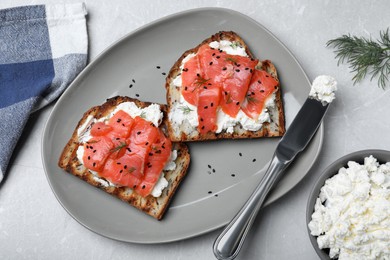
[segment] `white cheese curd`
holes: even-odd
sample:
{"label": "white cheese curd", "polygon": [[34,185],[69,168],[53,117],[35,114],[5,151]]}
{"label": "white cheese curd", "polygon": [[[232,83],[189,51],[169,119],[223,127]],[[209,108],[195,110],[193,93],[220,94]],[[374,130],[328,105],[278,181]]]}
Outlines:
{"label": "white cheese curd", "polygon": [[341,260],[346,259],[390,259],[390,163],[380,165],[372,155],[364,159],[364,164],[362,165],[352,161],[348,163],[348,167],[340,169],[337,174],[327,180],[321,189],[320,194],[316,201],[315,208],[311,221],[308,225],[312,235],[317,237],[318,245],[320,249],[329,248],[331,259],[337,257]]}
{"label": "white cheese curd", "polygon": [[[111,118],[117,111],[122,110],[127,113],[132,117],[140,116],[146,120],[151,122],[157,127],[159,126],[163,117],[163,114],[158,104],[152,104],[144,108],[140,108],[133,102],[124,102],[120,104],[119,104],[115,110],[110,114]],[[106,118],[107,120],[110,118]]]}
{"label": "white cheese curd", "polygon": [[91,138],[89,129],[90,130],[95,120],[93,116],[91,115],[89,115],[83,124],[79,127],[77,131],[78,137],[78,141],[83,143]]}
{"label": "white cheese curd", "polygon": [[235,42],[227,41],[228,40],[224,40],[220,41],[214,41],[209,43],[209,46],[215,49],[220,49],[228,54],[233,55],[246,56],[244,57],[248,56],[244,48],[240,46]]}
{"label": "white cheese curd", "polygon": [[168,182],[165,178],[164,174],[162,173],[159,178],[153,189],[151,193],[152,196],[156,197],[160,197],[162,193],[163,190],[168,186]]}
{"label": "white cheese curd", "polygon": [[337,83],[335,79],[333,77],[325,75],[322,75],[315,78],[312,84],[311,90],[310,91],[309,96],[320,101],[324,104],[327,104],[332,102],[335,98],[335,92],[337,89]]}
{"label": "white cheese curd", "polygon": [[176,166],[175,160],[177,159],[177,150],[172,150],[168,163],[165,165],[164,170],[167,171],[173,170],[177,167]]}
{"label": "white cheese curd", "polygon": [[[235,118],[233,118],[226,114],[220,109],[217,110],[217,128],[216,133],[220,133],[225,130],[228,133],[234,133],[234,126],[241,125],[244,130],[255,131],[259,130],[265,122],[270,122],[270,117],[269,110],[275,107],[275,94],[273,94],[266,100],[264,108],[256,120],[248,117],[241,109]],[[192,128],[196,128],[199,124],[198,120],[197,107],[192,105],[186,101],[182,94],[180,97],[179,102],[174,103],[171,107],[170,113],[168,115],[169,119],[174,125],[181,126],[185,123],[188,123]],[[215,41],[209,43],[209,46],[215,49],[220,49],[231,55],[248,56],[244,48],[239,46],[234,42],[224,40],[219,42]],[[173,85],[180,88],[182,85],[182,79],[180,74],[172,81]],[[186,62],[196,55],[191,53],[183,59],[180,68],[183,69]],[[186,132],[191,132],[192,129],[187,129]]]}
{"label": "white cheese curd", "polygon": [[[117,106],[115,110],[106,117],[101,118],[98,120],[92,116],[88,116],[85,123],[81,126],[77,130],[79,142],[84,143],[91,139],[90,131],[92,126],[95,122],[107,122],[114,114],[120,110],[122,110],[127,113],[132,117],[140,116],[146,120],[151,122],[157,127],[160,125],[163,117],[163,113],[160,109],[160,106],[157,104],[152,104],[144,108],[140,108],[133,102],[123,102]],[[168,183],[164,176],[162,172],[160,177],[154,188],[151,193],[155,197],[161,196],[162,190],[167,187]],[[165,167],[164,170],[174,170],[176,167],[175,161],[177,157],[177,150],[172,150],[170,158]],[[94,179],[100,183],[105,186],[116,186],[107,180],[104,180],[98,177],[98,173],[94,171],[88,170],[94,175]],[[83,146],[79,146],[76,152],[77,157],[79,161],[83,163],[84,148]]]}
{"label": "white cheese curd", "polygon": [[186,101],[184,99],[182,95],[181,94],[180,100],[179,102],[173,105],[168,116],[169,119],[173,124],[180,125],[184,122],[187,121],[191,126],[196,127],[198,126],[198,120],[197,107],[192,105]]}

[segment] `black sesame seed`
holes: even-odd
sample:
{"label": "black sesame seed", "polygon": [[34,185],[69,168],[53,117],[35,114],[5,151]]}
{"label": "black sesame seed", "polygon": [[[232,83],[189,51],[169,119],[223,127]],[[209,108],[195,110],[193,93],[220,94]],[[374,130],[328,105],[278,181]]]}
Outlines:
{"label": "black sesame seed", "polygon": [[263,93],[264,91],[265,90],[261,90],[259,91]]}
{"label": "black sesame seed", "polygon": [[204,106],[204,109],[207,109],[208,107],[209,106]]}
{"label": "black sesame seed", "polygon": [[133,86],[133,84],[131,84],[130,83],[129,88],[132,88]]}
{"label": "black sesame seed", "polygon": [[145,145],[148,145],[149,143],[150,142],[146,142]]}
{"label": "black sesame seed", "polygon": [[218,197],[218,194],[213,195],[216,197]]}
{"label": "black sesame seed", "polygon": [[228,92],[226,91],[223,92],[225,93],[223,94],[228,95]]}
{"label": "black sesame seed", "polygon": [[119,172],[119,173],[123,173],[123,172],[122,168]]}
{"label": "black sesame seed", "polygon": [[137,135],[140,135],[141,133],[141,131],[139,131],[138,130]]}
{"label": "black sesame seed", "polygon": [[156,66],[157,70],[158,69],[162,68],[160,66]]}
{"label": "black sesame seed", "polygon": [[138,185],[133,185],[133,188],[134,190],[137,186]]}
{"label": "black sesame seed", "polygon": [[236,64],[237,67],[240,67],[241,64]]}
{"label": "black sesame seed", "polygon": [[223,67],[222,70],[227,70],[227,68],[225,67]]}
{"label": "black sesame seed", "polygon": [[217,59],[221,58],[219,57],[221,56],[216,56]]}
{"label": "black sesame seed", "polygon": [[235,177],[235,174],[231,174],[232,177]]}
{"label": "black sesame seed", "polygon": [[213,53],[212,56],[215,56],[215,53]]}
{"label": "black sesame seed", "polygon": [[139,94],[135,94],[136,97],[139,97]]}
{"label": "black sesame seed", "polygon": [[186,91],[187,91],[188,87],[187,86],[183,89]]}
{"label": "black sesame seed", "polygon": [[164,72],[162,72],[162,75],[166,75],[166,73]]}
{"label": "black sesame seed", "polygon": [[236,105],[239,105],[240,103],[241,102],[236,102]]}
{"label": "black sesame seed", "polygon": [[246,66],[245,70],[249,70],[248,66],[247,68]]}
{"label": "black sesame seed", "polygon": [[115,164],[119,165],[122,163],[118,162]]}
{"label": "black sesame seed", "polygon": [[210,62],[209,65],[212,65],[213,63],[214,62]]}
{"label": "black sesame seed", "polygon": [[212,192],[213,191],[208,191],[208,194],[211,194]]}
{"label": "black sesame seed", "polygon": [[260,84],[261,84],[261,81],[260,80],[256,81]]}
{"label": "black sesame seed", "polygon": [[94,150],[93,153],[96,153],[97,150]]}
{"label": "black sesame seed", "polygon": [[200,118],[200,121],[203,122],[204,121],[203,118]]}
{"label": "black sesame seed", "polygon": [[146,186],[144,185],[143,184],[142,189],[145,189]]}
{"label": "black sesame seed", "polygon": [[215,173],[217,171],[214,169],[212,169],[212,172]]}
{"label": "black sesame seed", "polygon": [[95,161],[93,164],[94,168],[96,165]]}
{"label": "black sesame seed", "polygon": [[219,52],[222,53],[222,51],[223,50],[219,49]]}
{"label": "black sesame seed", "polygon": [[149,156],[153,156],[153,153],[149,153]]}
{"label": "black sesame seed", "polygon": [[122,123],[122,126],[125,127],[125,124]]}
{"label": "black sesame seed", "polygon": [[124,165],[124,169],[127,169],[127,165]]}
{"label": "black sesame seed", "polygon": [[199,73],[195,74],[198,76],[196,77],[200,77],[200,74]]}
{"label": "black sesame seed", "polygon": [[242,153],[240,151],[239,156],[242,156]]}
{"label": "black sesame seed", "polygon": [[89,155],[87,159],[90,160],[90,156]]}
{"label": "black sesame seed", "polygon": [[207,86],[203,86],[204,89],[207,89]]}
{"label": "black sesame seed", "polygon": [[202,126],[201,129],[203,130],[205,127],[206,126]]}
{"label": "black sesame seed", "polygon": [[135,79],[132,79],[132,82],[135,83],[136,83]]}
{"label": "black sesame seed", "polygon": [[250,69],[250,73],[254,72],[252,71],[254,70]]}
{"label": "black sesame seed", "polygon": [[240,70],[238,69],[235,70],[236,72],[240,72]]}
{"label": "black sesame seed", "polygon": [[266,77],[269,77],[269,75],[266,75]]}
{"label": "black sesame seed", "polygon": [[253,159],[252,162],[255,162],[256,160],[257,159]]}
{"label": "black sesame seed", "polygon": [[211,169],[212,168],[211,165],[207,165],[209,166],[207,167]]}
{"label": "black sesame seed", "polygon": [[128,152],[131,152],[131,149],[130,148],[126,148]]}
{"label": "black sesame seed", "polygon": [[185,68],[181,71],[186,72],[188,71],[188,68]]}
{"label": "black sesame seed", "polygon": [[213,102],[209,105],[212,107],[213,107]]}

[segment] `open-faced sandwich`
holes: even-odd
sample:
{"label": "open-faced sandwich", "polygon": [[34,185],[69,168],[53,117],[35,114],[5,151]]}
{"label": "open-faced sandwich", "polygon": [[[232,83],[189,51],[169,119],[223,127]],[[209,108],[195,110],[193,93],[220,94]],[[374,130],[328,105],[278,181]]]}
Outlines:
{"label": "open-faced sandwich", "polygon": [[261,61],[254,58],[244,41],[236,33],[223,31],[216,34],[205,40],[196,47],[185,52],[172,67],[167,77],[166,83],[168,112],[167,124],[169,137],[174,141],[194,141],[227,138],[249,138],[260,137],[281,136],[285,133],[284,116],[280,87],[275,67],[269,60]]}
{"label": "open-faced sandwich", "polygon": [[94,107],[87,111],[79,122],[70,139],[63,151],[59,160],[59,166],[72,174],[134,206],[157,219],[161,219],[172,197],[186,173],[190,160],[189,150],[185,144],[179,143],[172,143],[170,139],[166,137],[162,123],[167,108],[163,105],[149,103],[126,97],[118,97],[107,100],[103,105]]}

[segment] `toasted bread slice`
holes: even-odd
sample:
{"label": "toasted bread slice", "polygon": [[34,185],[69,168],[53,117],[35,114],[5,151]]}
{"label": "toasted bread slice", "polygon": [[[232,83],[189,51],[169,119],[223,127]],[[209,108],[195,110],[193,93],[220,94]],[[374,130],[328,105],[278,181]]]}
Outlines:
{"label": "toasted bread slice", "polygon": [[[169,171],[164,171],[164,175],[168,182],[168,186],[163,191],[161,196],[156,198],[151,195],[143,197],[138,194],[131,189],[126,187],[120,187],[112,185],[106,180],[98,177],[89,170],[78,160],[76,152],[80,144],[77,129],[84,124],[89,116],[99,119],[106,116],[112,112],[119,103],[126,102],[134,102],[138,107],[143,108],[152,104],[127,97],[117,97],[108,99],[105,103],[100,106],[96,106],[90,109],[85,113],[75,129],[70,139],[63,150],[58,163],[59,167],[91,184],[120,199],[140,210],[159,220],[162,218],[172,198],[180,183],[185,176],[190,162],[190,156],[188,148],[184,143],[173,143],[172,150],[177,150],[176,169]],[[166,109],[165,105],[160,105],[161,109],[165,113]]]}
{"label": "toasted bread slice", "polygon": [[[268,109],[270,117],[269,122],[264,122],[262,126],[259,130],[255,131],[246,130],[239,124],[235,125],[232,134],[225,130],[219,133],[209,132],[205,134],[201,134],[188,120],[184,120],[180,125],[176,124],[169,118],[175,113],[173,108],[175,104],[179,104],[181,99],[181,89],[174,84],[175,78],[181,74],[181,66],[184,59],[191,54],[196,54],[199,48],[204,44],[208,44],[214,41],[220,41],[225,40],[238,43],[242,47],[243,47],[250,58],[254,58],[249,49],[242,38],[235,33],[230,31],[222,31],[205,40],[196,47],[185,52],[176,62],[171,69],[166,79],[166,83],[168,114],[166,124],[168,128],[168,135],[172,141],[198,141],[219,139],[252,138],[282,136],[285,132],[285,123],[283,107],[281,96],[280,83],[274,95],[275,95],[275,106],[269,109]],[[279,82],[276,69],[270,60],[265,60],[259,62],[255,69],[266,71]]]}

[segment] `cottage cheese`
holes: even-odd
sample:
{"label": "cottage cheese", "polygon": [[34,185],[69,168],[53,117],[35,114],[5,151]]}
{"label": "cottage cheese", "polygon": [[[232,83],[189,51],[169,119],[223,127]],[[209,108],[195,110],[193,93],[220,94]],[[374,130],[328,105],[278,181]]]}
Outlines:
{"label": "cottage cheese", "polygon": [[[160,106],[156,104],[152,104],[144,108],[140,108],[133,102],[123,102],[117,106],[115,110],[106,117],[101,118],[98,120],[92,116],[88,116],[84,124],[79,127],[77,131],[78,135],[79,142],[84,143],[91,138],[90,132],[92,125],[96,122],[104,122],[109,120],[117,111],[122,110],[127,113],[132,117],[140,116],[146,120],[151,122],[157,127],[160,125],[163,117],[163,113],[160,109]],[[165,178],[163,173],[161,173],[160,177],[156,184],[151,193],[155,197],[160,197],[164,189],[168,186],[168,182]],[[171,154],[170,158],[165,167],[164,170],[174,170],[176,167],[175,161],[177,157],[177,151],[173,150]],[[105,186],[116,186],[107,180],[104,180],[99,177],[97,172],[89,170],[94,175],[94,179],[100,183]],[[76,150],[77,157],[80,162],[83,162],[84,148],[83,146],[79,146],[77,152]]]}
{"label": "cottage cheese", "polygon": [[313,236],[317,236],[318,245],[320,249],[330,248],[330,258],[349,259],[390,259],[390,163],[380,165],[373,156],[365,157],[363,166],[350,160],[347,168],[341,168],[336,175],[326,181],[324,186],[321,189],[319,197],[316,201],[315,208],[309,227]]}
{"label": "cottage cheese", "polygon": [[315,78],[312,84],[311,90],[309,94],[309,96],[322,102],[323,104],[327,104],[332,102],[335,98],[335,92],[337,89],[337,84],[336,80],[332,77],[330,76],[322,75]]}
{"label": "cottage cheese", "polygon": [[[235,125],[241,125],[243,129],[251,131],[258,131],[265,122],[270,122],[270,115],[269,113],[270,109],[275,107],[275,95],[273,94],[267,99],[263,110],[256,119],[252,119],[240,110],[237,116],[233,118],[226,114],[219,108],[217,111],[217,128],[216,133],[220,133],[225,130],[228,133],[233,133]],[[192,105],[186,101],[182,95],[180,95],[180,100],[173,105],[168,116],[171,122],[176,125],[181,125],[186,121],[191,127],[196,128],[198,125],[198,120],[197,107]],[[208,44],[209,46],[216,49],[220,49],[231,55],[247,56],[249,55],[245,52],[245,48],[241,47],[230,41],[222,40],[224,41],[214,41]],[[182,87],[182,82],[181,75],[179,75],[173,80],[173,84],[177,87]],[[189,54],[184,58],[180,67],[182,69],[184,68],[184,64],[190,59],[196,55],[194,54]]]}

